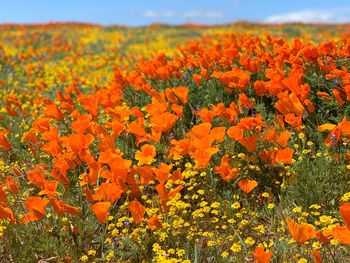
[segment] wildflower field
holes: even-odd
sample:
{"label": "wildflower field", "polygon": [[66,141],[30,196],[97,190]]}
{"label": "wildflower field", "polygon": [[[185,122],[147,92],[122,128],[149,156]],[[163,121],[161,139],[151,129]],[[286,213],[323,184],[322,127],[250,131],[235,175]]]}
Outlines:
{"label": "wildflower field", "polygon": [[103,27],[91,24],[52,23],[37,25],[0,24],[0,262],[195,262],[255,262],[259,263],[276,262],[350,262],[350,25],[264,25],[241,23],[223,26],[204,26],[191,24],[180,26],[153,25],[146,27]]}

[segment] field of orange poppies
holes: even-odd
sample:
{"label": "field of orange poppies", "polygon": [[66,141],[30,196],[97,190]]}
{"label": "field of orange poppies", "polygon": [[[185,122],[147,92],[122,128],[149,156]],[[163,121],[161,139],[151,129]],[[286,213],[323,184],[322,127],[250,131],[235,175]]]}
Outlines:
{"label": "field of orange poppies", "polygon": [[35,25],[0,25],[0,262],[216,262],[278,262],[350,262],[350,25],[263,25],[244,23],[219,26],[204,26],[191,24],[180,26],[155,25],[135,28],[119,27],[103,27],[91,24],[57,24]]}

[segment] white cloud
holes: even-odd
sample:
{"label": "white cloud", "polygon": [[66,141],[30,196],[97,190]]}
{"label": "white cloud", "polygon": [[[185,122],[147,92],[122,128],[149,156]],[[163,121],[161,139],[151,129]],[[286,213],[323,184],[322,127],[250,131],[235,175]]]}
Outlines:
{"label": "white cloud", "polygon": [[163,14],[165,17],[174,17],[176,15],[174,11],[168,10],[169,11],[164,11]]}
{"label": "white cloud", "polygon": [[152,18],[165,18],[174,17],[176,15],[174,11],[168,10],[164,10],[166,11],[159,12],[152,10],[147,10],[147,11],[143,13],[144,18],[145,17]]}
{"label": "white cloud", "polygon": [[343,7],[345,8],[340,8],[325,10],[316,10],[318,9],[313,10],[309,9],[292,12],[280,14],[273,15],[266,18],[263,22],[272,23],[287,23],[291,22],[314,23],[338,23],[350,20],[343,16],[345,14],[349,14],[349,7]]}
{"label": "white cloud", "polygon": [[204,18],[211,19],[220,19],[224,17],[224,13],[219,11],[202,11],[196,10],[181,12],[177,12],[170,10],[161,11],[147,10],[141,15],[148,18],[167,18],[178,17],[188,19]]}
{"label": "white cloud", "polygon": [[206,18],[219,19],[224,17],[224,15],[222,12],[216,11],[189,11],[185,12],[181,15],[185,18],[191,19],[196,18]]}
{"label": "white cloud", "polygon": [[148,10],[144,12],[143,15],[144,17],[148,17],[150,18],[154,17],[158,17],[159,15],[156,11],[150,10]]}

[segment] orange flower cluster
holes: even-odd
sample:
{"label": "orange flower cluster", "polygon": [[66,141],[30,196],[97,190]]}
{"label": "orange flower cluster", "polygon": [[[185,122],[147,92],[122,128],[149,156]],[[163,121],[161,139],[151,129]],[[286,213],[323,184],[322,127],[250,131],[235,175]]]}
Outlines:
{"label": "orange flower cluster", "polygon": [[[177,195],[188,190],[183,182],[186,162],[194,164],[196,169],[213,173],[220,180],[248,198],[255,191],[264,192],[266,184],[256,173],[246,173],[234,158],[235,154],[244,153],[247,163],[257,164],[272,173],[285,172],[295,161],[294,135],[302,131],[311,122],[317,123],[319,132],[330,131],[325,141],[325,146],[330,147],[347,140],[350,135],[350,125],[345,116],[339,124],[318,124],[317,114],[322,111],[322,104],[331,101],[340,107],[350,102],[350,74],[345,67],[336,66],[335,59],[348,59],[350,42],[345,38],[337,42],[323,43],[318,46],[298,40],[291,42],[267,35],[261,38],[238,34],[220,36],[220,45],[210,38],[191,42],[179,49],[178,55],[167,57],[163,52],[154,58],[138,60],[133,69],[124,70],[115,67],[113,80],[106,86],[95,85],[93,91],[88,92],[75,82],[56,93],[55,97],[40,99],[40,112],[28,130],[21,135],[21,143],[16,143],[8,129],[0,129],[0,150],[8,155],[16,151],[16,147],[27,149],[38,161],[44,155],[48,161],[36,163],[23,173],[18,168],[0,184],[0,219],[8,219],[13,223],[23,224],[43,219],[48,209],[58,215],[78,216],[88,206],[101,224],[106,224],[111,211],[122,204],[126,204],[135,225],[147,224],[152,231],[163,227],[161,220],[162,214],[168,211],[169,202]],[[350,203],[343,203],[339,210],[346,226],[338,226],[329,231],[317,231],[311,224],[299,224],[287,218],[288,228],[293,238],[301,244],[316,237],[326,244],[331,237],[342,243],[350,245]],[[318,68],[330,83],[336,79],[343,87],[313,87],[308,80],[309,71]],[[24,201],[25,215],[19,216],[9,203],[7,195],[15,195],[24,189],[24,183],[31,188]],[[13,118],[27,113],[15,95],[4,98],[7,114]],[[146,214],[147,205],[141,194],[144,188],[150,189],[149,199],[156,200],[162,209],[155,215]],[[269,262],[272,254],[258,246],[253,253],[257,262]],[[65,199],[67,193],[82,193],[79,207],[78,203]],[[27,74],[31,74],[31,68],[27,66]],[[315,258],[321,257],[314,251]]]}

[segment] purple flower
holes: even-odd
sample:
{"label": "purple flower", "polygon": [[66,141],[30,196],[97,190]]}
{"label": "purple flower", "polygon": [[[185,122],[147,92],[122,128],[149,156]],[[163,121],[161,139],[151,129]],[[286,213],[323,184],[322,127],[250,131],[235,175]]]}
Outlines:
{"label": "purple flower", "polygon": [[340,86],[340,85],[339,81],[335,79],[334,81],[333,79],[333,85],[337,87],[338,89]]}
{"label": "purple flower", "polygon": [[122,239],[119,237],[114,237],[112,240],[114,245],[118,245],[119,243]]}
{"label": "purple flower", "polygon": [[184,72],[183,74],[183,78],[186,82],[188,80],[188,76],[186,72]]}
{"label": "purple flower", "polygon": [[130,225],[131,225],[129,221],[124,221],[123,224],[125,227],[130,227]]}
{"label": "purple flower", "polygon": [[271,237],[275,234],[270,233],[268,229],[265,233],[265,234],[267,237]]}
{"label": "purple flower", "polygon": [[337,136],[334,134],[332,134],[330,140],[330,144],[332,145],[336,142]]}

